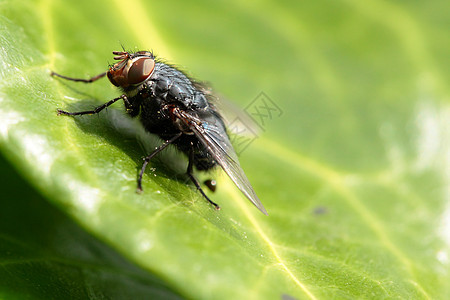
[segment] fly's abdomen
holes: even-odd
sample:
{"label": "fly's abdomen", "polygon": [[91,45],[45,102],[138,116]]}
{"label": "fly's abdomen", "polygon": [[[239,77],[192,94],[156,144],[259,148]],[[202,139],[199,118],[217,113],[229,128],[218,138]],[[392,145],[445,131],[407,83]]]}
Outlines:
{"label": "fly's abdomen", "polygon": [[189,157],[189,153],[192,148],[194,158],[193,159],[194,166],[199,170],[209,170],[215,167],[217,164],[213,157],[195,135],[184,135],[177,139],[174,143],[178,150],[184,153]]}
{"label": "fly's abdomen", "polygon": [[213,168],[217,165],[217,163],[212,157],[209,153],[205,152],[199,152],[198,155],[194,154],[194,164],[198,171],[205,171],[209,170]]}

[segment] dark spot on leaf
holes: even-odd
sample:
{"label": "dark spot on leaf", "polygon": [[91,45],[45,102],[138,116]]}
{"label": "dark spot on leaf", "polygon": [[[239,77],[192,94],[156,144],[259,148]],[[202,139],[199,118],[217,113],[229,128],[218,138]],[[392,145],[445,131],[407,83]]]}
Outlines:
{"label": "dark spot on leaf", "polygon": [[328,208],[324,206],[318,206],[314,208],[313,213],[313,214],[318,215],[323,215],[328,213]]}
{"label": "dark spot on leaf", "polygon": [[296,300],[298,299],[294,297],[287,294],[282,294],[281,299],[284,300]]}

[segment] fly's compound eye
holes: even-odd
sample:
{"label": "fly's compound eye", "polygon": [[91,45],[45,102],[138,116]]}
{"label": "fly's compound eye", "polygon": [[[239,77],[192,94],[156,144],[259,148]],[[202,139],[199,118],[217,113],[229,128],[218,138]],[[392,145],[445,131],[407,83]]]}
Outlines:
{"label": "fly's compound eye", "polygon": [[[114,65],[107,73],[108,78],[113,85],[124,88],[129,86],[138,84],[144,81],[151,75],[153,71],[155,66],[155,60],[151,57],[139,57],[131,58],[128,56],[124,56],[123,60]],[[122,57],[118,57],[119,60]]]}
{"label": "fly's compound eye", "polygon": [[110,81],[114,86],[118,87],[120,86],[116,81],[114,77],[116,76],[113,74],[113,70],[110,69],[107,73],[107,76]]}
{"label": "fly's compound eye", "polygon": [[141,57],[134,60],[132,64],[128,71],[128,83],[131,84],[137,84],[142,82],[146,80],[151,74],[155,66],[155,62],[154,59],[147,57]]}

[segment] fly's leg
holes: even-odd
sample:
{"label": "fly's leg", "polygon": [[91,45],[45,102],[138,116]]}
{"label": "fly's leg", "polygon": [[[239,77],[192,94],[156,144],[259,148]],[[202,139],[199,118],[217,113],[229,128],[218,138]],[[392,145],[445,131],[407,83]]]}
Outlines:
{"label": "fly's leg", "polygon": [[128,103],[128,99],[126,95],[122,95],[109,101],[100,106],[99,106],[92,110],[77,112],[69,112],[59,109],[57,109],[57,114],[60,115],[66,115],[70,116],[81,115],[90,115],[99,113],[99,112],[121,99],[126,103]]}
{"label": "fly's leg", "polygon": [[[99,106],[92,110],[87,111],[75,112],[69,112],[59,109],[57,111],[58,115],[67,115],[71,116],[80,115],[90,115],[99,113],[99,112],[121,99],[127,104],[129,104],[128,99],[126,95],[122,95],[119,97],[115,98],[100,106]],[[107,73],[108,72],[104,72],[95,76],[91,78],[87,79],[74,78],[62,75],[52,71],[50,75],[71,81],[87,83],[91,83],[96,81],[99,79],[104,77]]]}
{"label": "fly's leg", "polygon": [[138,193],[142,192],[142,178],[146,168],[151,158],[152,158],[163,150],[169,145],[171,144],[182,135],[182,131],[155,149],[151,154],[144,158],[144,162],[140,171],[138,179],[137,187],[137,191]]}
{"label": "fly's leg", "polygon": [[65,79],[71,81],[87,83],[90,83],[94,82],[103,77],[108,73],[106,72],[104,72],[89,79],[86,79],[74,78],[58,74],[58,73],[52,71],[50,75]]}
{"label": "fly's leg", "polygon": [[214,206],[216,210],[220,210],[220,206],[214,202],[205,194],[200,185],[198,181],[194,176],[193,173],[193,169],[194,153],[192,147],[189,153],[189,161],[187,170],[187,174],[192,182],[193,182],[197,189],[208,202]]}

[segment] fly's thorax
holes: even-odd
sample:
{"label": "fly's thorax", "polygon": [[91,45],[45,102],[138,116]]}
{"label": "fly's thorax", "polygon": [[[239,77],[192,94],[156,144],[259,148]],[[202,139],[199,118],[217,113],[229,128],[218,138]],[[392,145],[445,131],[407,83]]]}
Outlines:
{"label": "fly's thorax", "polygon": [[159,62],[157,62],[153,73],[148,80],[153,96],[160,99],[165,103],[170,104],[175,104],[186,109],[203,109],[208,107],[209,105],[207,98],[201,91],[197,89],[192,80],[181,71],[169,65]]}

